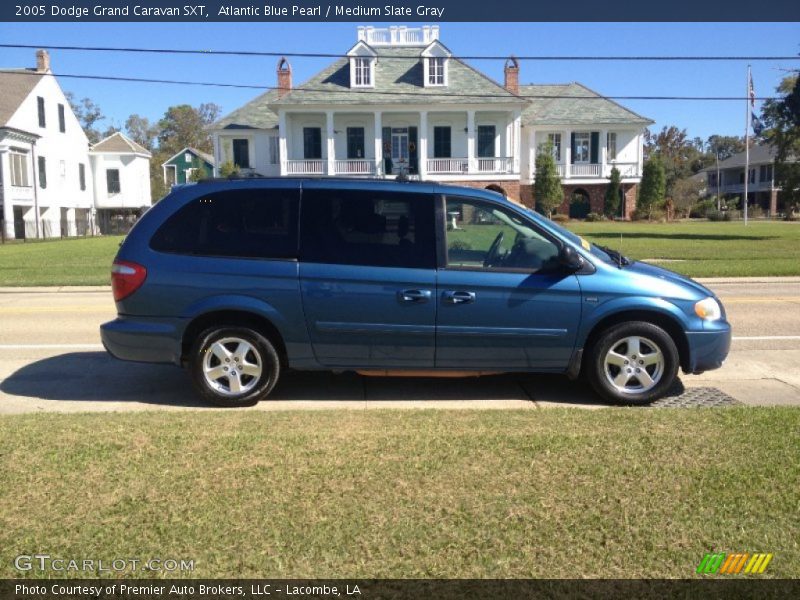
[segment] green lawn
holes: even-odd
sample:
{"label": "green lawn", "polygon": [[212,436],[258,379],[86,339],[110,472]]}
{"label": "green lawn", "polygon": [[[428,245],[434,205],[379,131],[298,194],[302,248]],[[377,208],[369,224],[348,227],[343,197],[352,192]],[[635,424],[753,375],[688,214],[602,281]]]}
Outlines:
{"label": "green lawn", "polygon": [[775,556],[764,576],[800,578],[798,495],[800,488],[800,410],[788,408],[731,408],[727,409],[639,409],[508,411],[341,411],[268,413],[248,411],[8,416],[0,418],[0,577],[14,577],[13,556],[45,552],[54,557],[132,558],[181,558],[195,561],[194,577],[455,577],[459,578],[692,577],[705,552],[771,552]]}
{"label": "green lawn", "polygon": [[569,229],[595,243],[616,249],[621,248],[624,255],[637,259],[669,259],[681,261],[658,263],[672,270],[694,277],[787,276],[800,274],[800,223],[786,222],[751,222],[745,227],[743,222],[686,222],[668,224],[654,223],[597,222],[593,223],[572,222],[567,225]]}
{"label": "green lawn", "polygon": [[[622,249],[623,253],[635,259],[671,259],[661,265],[692,277],[737,276],[779,276],[800,275],[800,223],[768,222],[752,222],[746,227],[740,222],[714,223],[710,222],[640,223],[600,222],[595,223],[571,222],[568,228],[596,243]],[[122,237],[113,236],[59,241],[0,244],[0,286],[69,285],[108,285],[110,266]],[[466,235],[462,232],[451,233],[457,239]],[[485,247],[491,242],[487,237]]]}

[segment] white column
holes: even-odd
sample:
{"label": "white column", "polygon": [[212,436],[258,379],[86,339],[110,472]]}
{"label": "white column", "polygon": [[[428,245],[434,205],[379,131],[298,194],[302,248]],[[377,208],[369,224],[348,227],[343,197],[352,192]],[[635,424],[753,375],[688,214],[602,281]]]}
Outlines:
{"label": "white column", "polygon": [[374,113],[374,145],[375,161],[376,175],[381,175],[383,172],[383,150],[382,127],[382,114],[379,110]]}
{"label": "white column", "polygon": [[11,182],[9,153],[6,146],[0,149],[0,173],[8,174],[0,181],[0,186],[4,187],[1,191],[0,196],[5,199],[2,212],[0,212],[0,219],[3,219],[5,228],[4,234],[6,239],[13,238],[14,233],[13,212],[13,206],[10,195],[10,188]]}
{"label": "white column", "polygon": [[[638,165],[638,171],[637,176],[641,178],[643,171],[643,136],[641,131],[637,137],[638,141],[637,146],[637,151],[638,155],[637,159]],[[718,186],[721,185],[721,181],[718,181]]]}
{"label": "white column", "polygon": [[538,154],[536,130],[535,129],[531,129],[529,136],[528,163],[527,170],[530,181],[535,177],[535,163],[537,154]]}
{"label": "white column", "polygon": [[569,179],[571,174],[571,164],[572,160],[571,155],[571,146],[572,130],[565,130],[565,138],[562,142],[562,147],[564,151],[564,156],[565,172],[564,179]]}
{"label": "white column", "polygon": [[600,140],[599,138],[600,149],[599,158],[600,156],[601,167],[600,176],[604,177],[608,176],[606,169],[608,160],[607,157],[607,143],[608,131],[604,128],[600,133]]}
{"label": "white column", "polygon": [[521,111],[519,110],[514,111],[513,130],[513,144],[512,148],[513,154],[513,173],[520,173],[520,158],[522,154],[521,120]]}
{"label": "white column", "polygon": [[326,111],[326,136],[327,148],[326,152],[327,156],[327,164],[326,175],[335,175],[335,149],[334,126],[333,111]]}
{"label": "white column", "polygon": [[468,173],[473,173],[477,170],[476,157],[475,125],[475,110],[467,110],[467,147],[468,169]]}
{"label": "white column", "polygon": [[428,171],[427,167],[428,151],[428,124],[427,119],[428,115],[428,111],[420,111],[420,122],[418,146],[418,171],[421,179],[426,179]]}
{"label": "white column", "polygon": [[283,176],[287,175],[288,166],[287,162],[289,158],[288,154],[287,133],[286,113],[281,109],[278,114],[279,120],[279,163],[280,175]]}

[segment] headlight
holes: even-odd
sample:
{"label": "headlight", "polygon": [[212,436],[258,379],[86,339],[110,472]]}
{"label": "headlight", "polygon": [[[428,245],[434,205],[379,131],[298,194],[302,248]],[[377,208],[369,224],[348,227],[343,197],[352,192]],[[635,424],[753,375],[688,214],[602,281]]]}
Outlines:
{"label": "headlight", "polygon": [[721,308],[718,302],[713,297],[709,297],[695,303],[695,313],[701,318],[705,320],[712,321],[717,320],[721,318]]}

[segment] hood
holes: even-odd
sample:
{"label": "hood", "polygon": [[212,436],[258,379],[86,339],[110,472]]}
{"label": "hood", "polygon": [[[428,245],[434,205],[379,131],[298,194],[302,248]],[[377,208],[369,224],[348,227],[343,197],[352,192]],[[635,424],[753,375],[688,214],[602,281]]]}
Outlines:
{"label": "hood", "polygon": [[628,266],[624,267],[624,270],[638,274],[654,277],[676,284],[683,285],[692,289],[704,296],[710,296],[714,297],[715,295],[712,291],[688,277],[649,263],[636,261]]}

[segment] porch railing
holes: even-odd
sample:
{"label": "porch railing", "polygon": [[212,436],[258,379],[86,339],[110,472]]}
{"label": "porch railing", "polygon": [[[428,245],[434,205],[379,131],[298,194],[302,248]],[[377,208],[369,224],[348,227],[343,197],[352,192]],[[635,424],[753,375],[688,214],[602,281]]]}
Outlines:
{"label": "porch railing", "polygon": [[302,160],[286,160],[286,173],[289,175],[321,175],[325,174],[326,161],[321,159],[306,159]]}
{"label": "porch railing", "polygon": [[459,174],[467,172],[469,162],[467,158],[435,158],[427,160],[427,171],[431,174]]}
{"label": "porch railing", "polygon": [[478,172],[483,173],[497,173],[499,174],[512,173],[513,169],[513,159],[508,157],[483,157],[477,159]]}
{"label": "porch railing", "polygon": [[615,167],[620,171],[620,176],[623,178],[637,177],[640,175],[637,161],[625,163],[615,162],[606,164],[606,176],[610,176],[612,168]]}
{"label": "porch railing", "polygon": [[335,174],[356,175],[374,175],[376,172],[376,166],[375,161],[360,159],[349,159],[345,160],[336,160],[334,166]]}
{"label": "porch railing", "polygon": [[601,177],[601,164],[597,163],[578,163],[570,165],[570,177]]}

